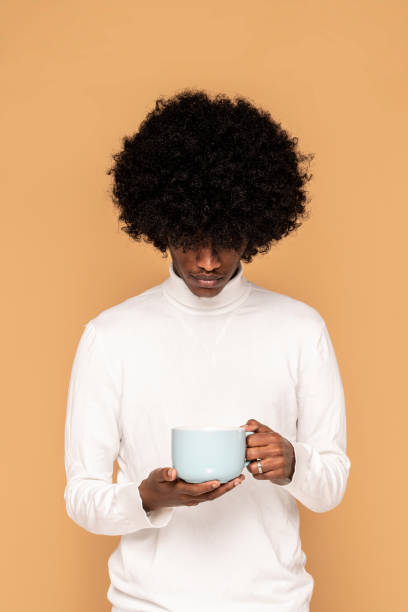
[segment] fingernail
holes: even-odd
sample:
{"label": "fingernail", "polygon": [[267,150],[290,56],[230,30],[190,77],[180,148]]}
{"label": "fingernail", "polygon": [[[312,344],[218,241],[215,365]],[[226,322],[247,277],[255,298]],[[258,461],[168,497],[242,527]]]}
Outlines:
{"label": "fingernail", "polygon": [[218,487],[219,485],[219,483],[213,483],[212,485],[212,489],[213,487],[214,489]]}
{"label": "fingernail", "polygon": [[235,486],[241,483],[241,481],[239,480],[235,481],[234,482],[234,486]]}

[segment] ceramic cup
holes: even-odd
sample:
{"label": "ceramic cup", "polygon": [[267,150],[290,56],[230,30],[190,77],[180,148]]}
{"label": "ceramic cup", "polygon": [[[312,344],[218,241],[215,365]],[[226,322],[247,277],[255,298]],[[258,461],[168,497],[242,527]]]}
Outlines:
{"label": "ceramic cup", "polygon": [[246,432],[242,427],[185,427],[181,426],[171,428],[171,443],[172,465],[177,471],[177,476],[189,483],[200,483],[212,480],[217,480],[221,483],[225,483],[240,475],[242,470],[251,462],[245,459],[246,447],[246,437],[255,432]]}

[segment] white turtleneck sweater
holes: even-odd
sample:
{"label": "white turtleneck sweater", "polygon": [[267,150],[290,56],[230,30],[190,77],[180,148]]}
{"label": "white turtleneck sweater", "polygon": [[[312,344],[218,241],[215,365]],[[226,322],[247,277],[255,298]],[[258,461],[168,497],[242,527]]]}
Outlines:
{"label": "white turtleneck sweater", "polygon": [[[108,563],[110,585],[107,594],[113,612],[308,612],[315,579],[305,569],[306,556],[301,547],[297,501],[316,513],[326,512],[337,506],[343,498],[351,463],[346,454],[346,419],[343,387],[336,358],[325,322],[316,309],[296,299],[258,286],[244,278],[241,261],[238,272],[215,297],[196,297],[169,264],[169,276],[160,284],[103,311],[85,324],[73,362],[69,386],[65,430],[66,508],[70,519],[91,533],[122,536]],[[287,486],[256,479],[244,468],[246,477],[242,484],[216,499],[193,506],[165,507],[145,513],[137,486],[156,468],[171,466],[171,427],[180,425],[203,426],[241,426],[253,417],[288,439],[294,446],[296,462],[293,478]],[[118,460],[117,483],[112,483],[113,463]]]}

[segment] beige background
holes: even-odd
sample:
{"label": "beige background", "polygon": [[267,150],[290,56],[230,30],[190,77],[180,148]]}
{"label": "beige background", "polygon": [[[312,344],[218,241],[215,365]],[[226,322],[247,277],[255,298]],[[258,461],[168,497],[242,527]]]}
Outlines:
{"label": "beige background", "polygon": [[311,612],[401,612],[407,609],[406,584],[406,459],[403,453],[407,424],[406,378],[407,302],[406,276],[407,84],[407,4],[402,1],[350,0],[208,1],[23,1],[3,3],[1,19],[2,148],[2,358],[3,362],[2,459],[2,609],[8,612],[109,612],[107,560],[119,539],[93,535],[76,526],[65,514],[63,447],[66,393],[73,356],[84,323],[101,311],[165,279],[169,263],[149,246],[136,244],[121,231],[109,196],[110,178],[104,174],[125,133],[134,132],[159,95],[168,96],[187,86],[206,89],[210,93],[242,94],[270,111],[299,141],[300,150],[316,153],[309,185],[311,216],[296,233],[243,269],[248,279],[311,304],[323,315],[329,328],[341,370],[347,402],[348,452],[352,465],[346,494],[340,506],[325,514],[314,513],[300,505],[302,545],[307,557],[307,569],[316,578]]}

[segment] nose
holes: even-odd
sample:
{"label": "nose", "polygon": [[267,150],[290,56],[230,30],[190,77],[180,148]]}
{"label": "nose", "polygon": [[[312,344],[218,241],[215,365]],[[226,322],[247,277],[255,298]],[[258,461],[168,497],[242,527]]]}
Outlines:
{"label": "nose", "polygon": [[209,272],[215,270],[219,268],[221,263],[218,254],[216,250],[212,248],[202,248],[197,252],[196,261],[197,265],[205,270]]}

